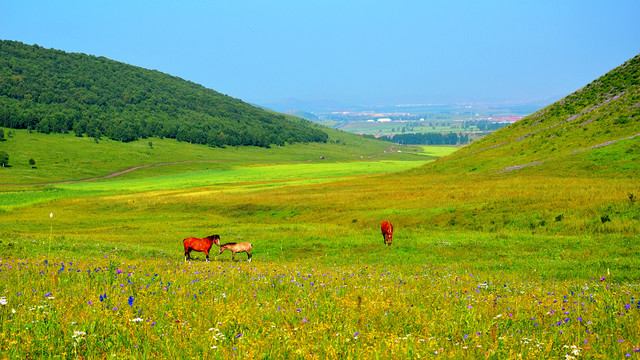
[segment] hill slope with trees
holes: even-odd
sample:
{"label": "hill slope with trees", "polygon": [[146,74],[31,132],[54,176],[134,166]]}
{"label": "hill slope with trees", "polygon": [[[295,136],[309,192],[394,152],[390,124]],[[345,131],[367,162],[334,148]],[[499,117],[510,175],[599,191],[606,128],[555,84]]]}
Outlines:
{"label": "hill slope with trees", "polygon": [[1,40],[0,45],[0,126],[21,129],[30,129],[44,133],[64,133],[73,131],[77,136],[105,137],[125,142],[153,136],[171,138],[188,142],[213,146],[226,146],[249,145],[265,147],[300,142],[325,142],[329,137],[320,127],[308,121],[266,111],[197,84],[153,70],[144,69],[105,58],[26,45],[20,42]]}

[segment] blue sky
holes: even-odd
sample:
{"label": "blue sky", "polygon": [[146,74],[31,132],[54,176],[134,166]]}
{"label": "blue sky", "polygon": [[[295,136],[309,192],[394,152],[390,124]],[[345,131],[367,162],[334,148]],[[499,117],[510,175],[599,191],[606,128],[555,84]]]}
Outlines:
{"label": "blue sky", "polygon": [[294,98],[306,101],[330,101],[353,105],[387,105],[413,103],[524,101],[558,98],[577,90],[640,52],[640,0],[576,1],[457,1],[453,0],[391,1],[308,0],[276,1],[259,0],[191,1],[146,0],[68,1],[0,0],[0,38],[67,51],[102,56],[134,65],[169,73],[252,103],[271,104]]}

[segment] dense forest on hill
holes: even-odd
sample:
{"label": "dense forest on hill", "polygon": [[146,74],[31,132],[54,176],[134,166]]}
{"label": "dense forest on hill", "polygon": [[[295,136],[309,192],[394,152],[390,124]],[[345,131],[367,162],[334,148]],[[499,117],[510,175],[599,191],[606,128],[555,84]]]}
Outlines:
{"label": "dense forest on hill", "polygon": [[77,136],[106,137],[125,142],[153,136],[170,138],[193,143],[221,146],[251,145],[264,147],[299,142],[327,142],[328,136],[319,126],[307,121],[266,111],[197,84],[153,70],[148,70],[100,57],[66,52],[27,45],[18,42],[2,40],[0,44],[0,126],[21,129],[30,129],[44,133],[63,133],[73,131]]}

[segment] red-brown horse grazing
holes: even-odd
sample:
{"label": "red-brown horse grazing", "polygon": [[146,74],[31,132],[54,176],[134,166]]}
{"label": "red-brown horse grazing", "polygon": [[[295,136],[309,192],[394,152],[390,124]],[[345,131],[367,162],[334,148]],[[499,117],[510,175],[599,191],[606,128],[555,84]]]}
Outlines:
{"label": "red-brown horse grazing", "polygon": [[205,252],[206,260],[209,261],[209,252],[211,247],[213,243],[219,244],[220,235],[213,235],[200,239],[201,238],[190,237],[183,240],[184,249],[185,253],[185,261],[191,260],[190,253],[192,251]]}
{"label": "red-brown horse grazing", "polygon": [[393,225],[389,222],[384,220],[381,224],[381,230],[384,240],[384,244],[387,245],[391,245],[392,243],[393,229]]}

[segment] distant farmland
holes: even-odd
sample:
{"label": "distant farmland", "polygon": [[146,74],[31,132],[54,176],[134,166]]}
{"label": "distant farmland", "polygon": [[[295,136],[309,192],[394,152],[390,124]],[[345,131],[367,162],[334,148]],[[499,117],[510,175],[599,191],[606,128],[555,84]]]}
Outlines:
{"label": "distant farmland", "polygon": [[[467,144],[498,129],[506,126],[537,110],[540,105],[516,106],[445,105],[419,106],[411,106],[383,109],[378,112],[370,111],[339,111],[328,113],[317,114],[317,118],[313,120],[327,126],[353,133],[378,137],[401,144],[460,145]],[[411,134],[440,134],[443,138],[407,136]],[[451,134],[456,134],[455,138]]]}

